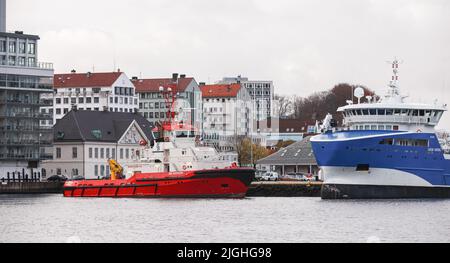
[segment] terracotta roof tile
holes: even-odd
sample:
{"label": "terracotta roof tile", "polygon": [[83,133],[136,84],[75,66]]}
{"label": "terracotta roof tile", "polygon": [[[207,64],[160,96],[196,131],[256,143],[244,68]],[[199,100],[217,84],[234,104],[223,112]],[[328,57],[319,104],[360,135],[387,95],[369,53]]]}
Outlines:
{"label": "terracotta roof tile", "polygon": [[117,79],[124,73],[121,72],[112,72],[108,73],[80,73],[58,74],[54,74],[54,87],[57,88],[86,87],[105,87],[112,86]]}
{"label": "terracotta roof tile", "polygon": [[202,93],[203,98],[211,98],[222,97],[220,98],[227,97],[236,97],[241,89],[241,85],[239,84],[218,84],[216,85],[208,85],[200,86]]}
{"label": "terracotta roof tile", "polygon": [[[162,86],[164,87],[172,83],[172,79],[170,78],[160,78],[158,79],[142,79],[132,80],[132,81],[136,88],[136,92],[140,93],[147,92],[159,92],[159,87]],[[195,81],[194,78],[179,78],[178,83],[178,92],[184,92],[191,83],[193,81]]]}

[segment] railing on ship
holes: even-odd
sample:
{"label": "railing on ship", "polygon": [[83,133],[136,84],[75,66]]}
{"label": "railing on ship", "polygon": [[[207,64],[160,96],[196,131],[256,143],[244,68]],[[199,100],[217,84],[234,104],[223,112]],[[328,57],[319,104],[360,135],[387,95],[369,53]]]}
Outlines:
{"label": "railing on ship", "polygon": [[437,125],[439,121],[439,117],[433,117],[411,116],[377,116],[366,115],[362,116],[354,116],[345,118],[345,124],[354,123],[363,123],[361,122],[368,123],[372,122],[381,123],[399,123],[416,124],[420,124]]}

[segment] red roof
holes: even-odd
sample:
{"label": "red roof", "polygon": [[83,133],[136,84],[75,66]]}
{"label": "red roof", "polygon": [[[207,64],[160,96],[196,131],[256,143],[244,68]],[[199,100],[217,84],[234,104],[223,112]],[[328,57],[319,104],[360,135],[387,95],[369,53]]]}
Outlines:
{"label": "red roof", "polygon": [[[136,88],[136,92],[140,93],[147,92],[159,92],[159,87],[163,86],[164,87],[165,87],[170,84],[172,84],[172,79],[170,78],[161,78],[159,79],[144,79],[132,80],[133,83]],[[178,91],[176,92],[184,92],[192,81],[194,81],[194,78],[179,78],[178,81]]]}
{"label": "red roof", "polygon": [[200,86],[202,93],[203,98],[230,97],[237,97],[238,94],[241,88],[241,84],[219,84],[215,85],[208,85]]}
{"label": "red roof", "polygon": [[121,76],[122,72],[112,72],[108,73],[79,73],[57,74],[54,75],[54,87],[57,88],[86,87],[105,87],[112,86],[117,79]]}

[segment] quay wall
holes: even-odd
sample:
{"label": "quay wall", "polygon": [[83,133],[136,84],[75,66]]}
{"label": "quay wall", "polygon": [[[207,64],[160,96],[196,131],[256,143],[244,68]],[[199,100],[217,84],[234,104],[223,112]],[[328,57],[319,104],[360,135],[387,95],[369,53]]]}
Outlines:
{"label": "quay wall", "polygon": [[247,194],[248,197],[320,197],[322,184],[321,182],[313,182],[309,183],[305,182],[253,182],[251,185]]}
{"label": "quay wall", "polygon": [[62,189],[63,183],[59,182],[0,182],[0,194],[39,194],[58,193],[62,193]]}

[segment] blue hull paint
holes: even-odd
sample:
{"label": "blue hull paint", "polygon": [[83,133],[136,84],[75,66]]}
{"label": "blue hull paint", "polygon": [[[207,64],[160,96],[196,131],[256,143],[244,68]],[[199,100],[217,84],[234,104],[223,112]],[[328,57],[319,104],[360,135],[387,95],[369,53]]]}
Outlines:
{"label": "blue hull paint", "polygon": [[[347,131],[343,132],[329,133],[316,136],[311,141],[313,149],[315,155],[319,166],[324,167],[330,166],[335,167],[356,167],[359,165],[367,165],[371,168],[376,168],[393,169],[413,174],[425,180],[435,186],[450,186],[450,160],[445,159],[436,135],[431,133],[410,133],[378,131]],[[420,146],[405,146],[385,144],[380,143],[385,139],[404,140],[426,140],[429,142],[428,147]]]}

